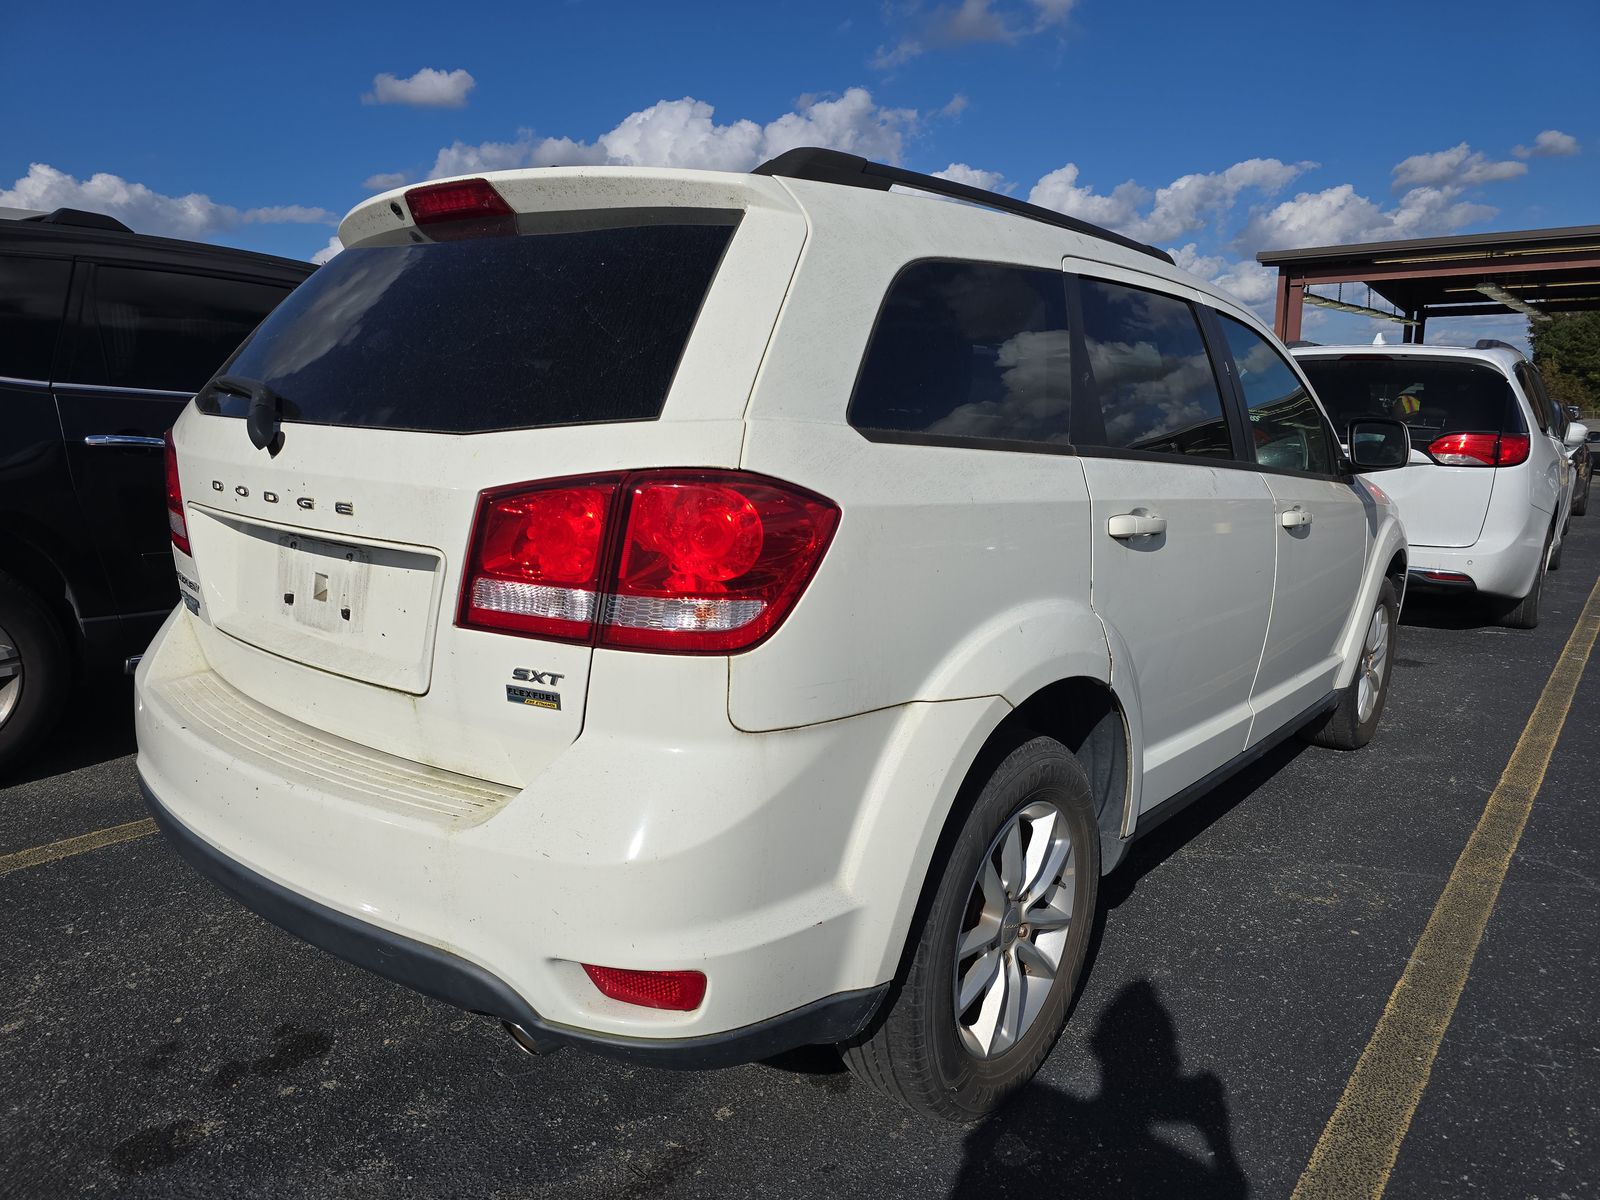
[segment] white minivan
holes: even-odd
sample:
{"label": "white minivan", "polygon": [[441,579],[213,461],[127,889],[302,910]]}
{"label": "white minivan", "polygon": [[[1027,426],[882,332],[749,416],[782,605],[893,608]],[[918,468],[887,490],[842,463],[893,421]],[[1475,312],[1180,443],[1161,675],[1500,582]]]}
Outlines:
{"label": "white minivan", "polygon": [[1472,348],[1421,344],[1386,346],[1296,346],[1293,352],[1338,427],[1363,417],[1388,416],[1405,421],[1414,441],[1408,468],[1386,476],[1382,485],[1400,508],[1411,546],[1410,573],[1413,586],[1487,598],[1500,624],[1520,628],[1536,627],[1545,570],[1559,567],[1577,481],[1570,455],[1585,442],[1587,427],[1573,420],[1549,395],[1536,368],[1508,343],[1484,340]]}
{"label": "white minivan", "polygon": [[[1293,362],[1251,313],[1141,244],[1013,200],[829,151],[800,150],[749,174],[602,168],[529,169],[418,186],[364,201],[340,225],[346,248],[273,313],[180,418],[167,460],[172,537],[183,597],[137,671],[138,770],[152,813],[190,861],[261,914],[332,952],[445,1001],[501,1019],[526,1049],[574,1043],[651,1062],[702,1066],[761,1059],[802,1044],[836,1044],[861,1076],[923,1113],[970,1120],[1028,1080],[1061,1032],[1096,918],[1098,883],[1138,834],[1296,731],[1347,748],[1371,738],[1384,705],[1409,558],[1392,506],[1354,472],[1405,463],[1405,426],[1382,417],[1359,425],[1351,464]],[[966,201],[890,193],[892,183]]]}

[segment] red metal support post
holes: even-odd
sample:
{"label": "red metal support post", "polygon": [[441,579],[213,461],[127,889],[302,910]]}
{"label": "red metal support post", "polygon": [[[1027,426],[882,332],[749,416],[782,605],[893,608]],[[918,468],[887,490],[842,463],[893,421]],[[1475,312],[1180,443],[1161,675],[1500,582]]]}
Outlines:
{"label": "red metal support post", "polygon": [[1283,342],[1300,341],[1302,325],[1304,284],[1280,268],[1277,289],[1274,331]]}

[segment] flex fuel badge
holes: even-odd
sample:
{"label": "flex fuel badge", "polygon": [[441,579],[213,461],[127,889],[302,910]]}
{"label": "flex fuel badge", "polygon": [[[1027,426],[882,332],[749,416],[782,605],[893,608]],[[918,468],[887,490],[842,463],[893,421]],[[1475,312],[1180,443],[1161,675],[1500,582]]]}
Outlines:
{"label": "flex fuel badge", "polygon": [[559,693],[537,690],[509,684],[506,687],[507,698],[509,702],[560,711],[561,705]]}
{"label": "flex fuel badge", "polygon": [[557,711],[561,709],[560,696],[558,692],[520,686],[523,682],[556,687],[565,676],[561,674],[524,668],[513,669],[512,677],[520,683],[506,685],[507,701]]}

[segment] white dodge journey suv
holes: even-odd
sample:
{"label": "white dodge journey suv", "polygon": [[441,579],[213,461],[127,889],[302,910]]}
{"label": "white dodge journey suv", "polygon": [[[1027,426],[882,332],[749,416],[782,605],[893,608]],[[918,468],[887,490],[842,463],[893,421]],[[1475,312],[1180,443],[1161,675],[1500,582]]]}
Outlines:
{"label": "white dodge journey suv", "polygon": [[[1407,564],[1402,530],[1380,489],[1362,482],[1292,361],[1250,313],[1135,242],[1016,201],[828,151],[800,150],[747,175],[654,169],[538,169],[430,184],[363,202],[340,226],[346,247],[266,320],[176,423],[167,465],[171,530],[183,596],[137,675],[139,774],[154,816],[190,861],[265,917],[356,964],[507,1024],[526,1049],[569,1043],[666,1064],[711,1065],[764,1058],[802,1044],[837,1044],[858,1074],[922,1112],[964,1120],[985,1113],[1033,1074],[1062,1029],[1095,919],[1098,882],[1142,831],[1297,730],[1348,748],[1370,738],[1384,703]],[[1404,425],[1376,418],[1354,442],[1362,471],[1405,462]],[[970,203],[889,192],[894,182]]]}

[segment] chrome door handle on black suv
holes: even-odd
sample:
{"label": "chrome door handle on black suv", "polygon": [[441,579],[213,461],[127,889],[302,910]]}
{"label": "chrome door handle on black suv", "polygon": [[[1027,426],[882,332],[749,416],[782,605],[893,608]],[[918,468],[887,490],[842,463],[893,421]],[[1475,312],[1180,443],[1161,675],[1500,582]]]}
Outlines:
{"label": "chrome door handle on black suv", "polygon": [[154,437],[139,435],[107,434],[93,434],[84,436],[84,445],[91,447],[125,447],[154,449],[161,450],[164,446],[164,439],[158,436]]}

